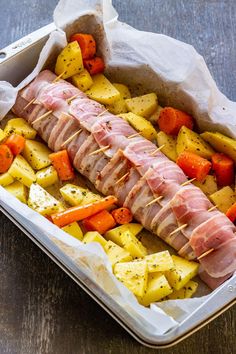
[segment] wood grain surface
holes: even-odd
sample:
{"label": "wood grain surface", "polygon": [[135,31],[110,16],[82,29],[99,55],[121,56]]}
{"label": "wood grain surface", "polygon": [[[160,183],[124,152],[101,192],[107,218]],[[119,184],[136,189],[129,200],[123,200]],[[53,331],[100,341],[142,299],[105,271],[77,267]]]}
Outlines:
{"label": "wood grain surface", "polygon": [[[144,354],[155,351],[140,345],[134,340],[40,250],[4,216],[0,214],[0,267],[1,271],[0,290],[0,353],[20,354],[51,353],[59,354],[134,353]],[[120,15],[120,19],[141,30],[164,33],[191,44],[203,55],[219,87],[230,98],[236,101],[236,0],[141,0],[114,0],[113,2]],[[13,0],[0,0],[0,48],[5,46],[38,28],[52,21],[52,12],[58,0],[24,0],[20,2]],[[235,306],[188,339],[172,348],[157,351],[160,353],[201,354],[215,353],[224,354],[236,353],[236,308]]]}

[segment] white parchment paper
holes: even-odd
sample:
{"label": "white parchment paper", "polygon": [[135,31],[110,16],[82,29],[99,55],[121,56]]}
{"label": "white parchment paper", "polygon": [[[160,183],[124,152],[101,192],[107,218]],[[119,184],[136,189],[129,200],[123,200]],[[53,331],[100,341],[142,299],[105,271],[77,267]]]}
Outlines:
{"label": "white parchment paper", "polygon": [[[192,46],[163,35],[138,31],[127,25],[118,21],[118,16],[109,0],[61,0],[55,10],[54,20],[59,30],[52,32],[40,55],[38,63],[30,75],[15,88],[5,82],[0,82],[0,118],[4,117],[11,108],[15,100],[18,90],[26,85],[50,62],[54,59],[59,52],[66,44],[66,37],[77,31],[92,33],[96,38],[99,50],[105,59],[107,75],[111,76],[114,81],[126,83],[137,93],[155,91],[162,104],[170,105],[187,111],[194,116],[201,130],[217,130],[236,138],[236,103],[229,100],[219,91],[207,68],[203,59]],[[150,310],[139,305],[135,297],[113,276],[110,265],[102,248],[98,244],[85,245],[62,231],[35,212],[24,205],[0,187],[0,204],[31,230],[37,230],[41,238],[49,238],[92,279],[119,303],[148,333],[160,335],[175,327],[201,305],[209,297],[191,299],[186,302],[181,300],[165,302],[158,306],[152,305]],[[175,315],[169,316],[175,308]]]}

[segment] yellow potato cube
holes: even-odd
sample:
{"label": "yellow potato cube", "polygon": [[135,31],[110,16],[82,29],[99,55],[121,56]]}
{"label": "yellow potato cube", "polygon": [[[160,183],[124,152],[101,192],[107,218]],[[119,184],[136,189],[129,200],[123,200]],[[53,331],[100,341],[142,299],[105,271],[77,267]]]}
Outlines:
{"label": "yellow potato cube", "polygon": [[135,295],[141,297],[143,296],[146,290],[147,286],[148,273],[146,261],[141,261],[139,262],[129,262],[119,263],[115,264],[114,269],[114,274],[117,278],[120,281]]}
{"label": "yellow potato cube", "polygon": [[55,70],[56,75],[61,75],[63,72],[62,79],[66,79],[81,72],[84,68],[83,65],[83,61],[82,57],[81,50],[77,41],[74,41],[70,43],[61,51],[62,52],[58,55],[56,63]]}
{"label": "yellow potato cube", "polygon": [[199,264],[195,262],[191,261],[189,261],[178,256],[173,255],[172,258],[174,262],[174,269],[173,269],[164,273],[169,283],[175,290],[179,290],[180,289],[188,283],[192,278],[196,276],[198,272]]}
{"label": "yellow potato cube", "polygon": [[158,106],[157,97],[155,93],[150,93],[148,94],[128,99],[126,99],[126,103],[128,110],[129,111],[137,115],[148,118],[157,108]]}
{"label": "yellow potato cube", "polygon": [[61,211],[64,209],[61,203],[51,195],[39,185],[35,183],[33,183],[30,188],[28,202],[28,206],[42,215],[50,215],[57,212]]}
{"label": "yellow potato cube", "polygon": [[122,113],[126,113],[127,112],[127,108],[125,100],[126,99],[131,97],[130,91],[129,91],[128,87],[122,84],[117,83],[113,83],[113,85],[120,93],[120,97],[112,104],[110,104],[106,105],[106,108],[112,113],[117,115]]}
{"label": "yellow potato cube", "polygon": [[51,165],[51,161],[49,157],[49,155],[51,152],[46,145],[37,141],[31,140],[26,140],[25,145],[23,152],[23,154],[24,158],[28,161],[32,168],[36,170],[40,170],[50,165]]}
{"label": "yellow potato cube", "polygon": [[171,300],[180,299],[191,298],[196,291],[198,287],[198,283],[194,281],[190,280],[184,287],[179,290],[175,290],[169,295],[164,299],[166,300],[168,300],[173,299]]}
{"label": "yellow potato cube", "polygon": [[157,272],[161,272],[170,270],[174,268],[174,263],[169,251],[164,251],[160,252],[148,255],[143,258],[146,260],[148,267],[148,272],[150,273]]}
{"label": "yellow potato cube", "polygon": [[143,296],[144,297],[138,298],[138,299],[141,305],[148,306],[152,303],[156,302],[169,295],[173,292],[173,291],[165,276],[166,275],[164,275],[160,273],[153,273],[148,276],[148,279],[147,288]]}
{"label": "yellow potato cube", "polygon": [[30,126],[23,118],[14,118],[10,120],[9,120],[6,125],[4,129],[4,133],[8,136],[14,133],[20,135],[24,136],[27,139],[34,139],[37,133],[35,129]]}
{"label": "yellow potato cube", "polygon": [[130,232],[135,236],[142,231],[143,227],[141,224],[135,223],[129,223],[127,224],[121,225],[117,227],[106,232],[104,235],[107,240],[110,240],[117,244],[117,245],[121,246],[125,245],[122,242],[121,236],[125,231],[129,231]]}
{"label": "yellow potato cube", "polygon": [[113,267],[116,263],[123,262],[127,262],[132,261],[132,257],[129,252],[128,252],[118,245],[111,241],[108,241],[105,246],[104,248],[110,261]]}
{"label": "yellow potato cube", "polygon": [[216,150],[220,152],[222,152],[228,155],[229,156],[236,162],[236,140],[228,137],[220,133],[216,132],[205,132],[201,134],[201,137],[207,142]]}
{"label": "yellow potato cube", "polygon": [[72,184],[67,184],[60,188],[60,192],[65,201],[69,203],[70,205],[75,206],[80,204],[83,199],[83,192],[80,187],[77,186]]}
{"label": "yellow potato cube", "polygon": [[156,109],[150,117],[147,117],[147,118],[156,128],[157,130],[158,121],[160,114],[163,108],[162,106],[158,105],[157,109]]}
{"label": "yellow potato cube", "polygon": [[11,166],[8,171],[9,174],[14,178],[18,180],[25,185],[25,186],[30,187],[31,184],[36,181],[36,176],[33,169],[32,168],[24,158],[20,155],[17,155],[19,156],[16,156]]}
{"label": "yellow potato cube", "polygon": [[81,190],[83,195],[83,198],[81,202],[81,205],[85,205],[88,204],[93,203],[102,199],[102,197],[98,194],[92,192],[87,189],[82,188],[80,187]]}
{"label": "yellow potato cube", "polygon": [[36,173],[36,181],[41,187],[46,188],[58,182],[58,177],[57,172],[53,166],[49,166],[44,169],[41,170]]}
{"label": "yellow potato cube", "polygon": [[6,136],[3,130],[0,128],[0,142],[2,142],[5,138]]}
{"label": "yellow potato cube", "polygon": [[231,187],[227,186],[222,188],[221,189],[214,193],[209,196],[210,200],[216,205],[217,205],[217,208],[224,213],[226,213],[229,208],[236,202],[236,197],[235,193],[232,189]]}
{"label": "yellow potato cube", "polygon": [[147,250],[139,240],[129,231],[126,231],[122,233],[121,237],[121,241],[125,250],[126,250],[130,253],[132,257],[137,258],[135,257],[140,258],[145,257],[147,254]]}
{"label": "yellow potato cube", "polygon": [[159,147],[162,146],[163,146],[161,150],[167,157],[173,161],[176,161],[177,157],[176,146],[176,139],[174,136],[168,135],[162,131],[161,131],[157,133],[157,143]]}
{"label": "yellow potato cube", "polygon": [[87,70],[85,68],[83,71],[78,74],[72,76],[72,83],[78,88],[82,91],[84,92],[88,90],[93,84],[93,80],[91,76]]}
{"label": "yellow potato cube", "polygon": [[200,135],[184,126],[180,129],[177,139],[177,143],[176,147],[177,153],[178,155],[184,151],[188,151],[196,154],[202,157],[207,159],[211,159],[211,157],[214,153],[215,152],[210,145],[206,142],[204,140]]}
{"label": "yellow potato cube", "polygon": [[4,187],[9,185],[14,182],[14,178],[7,172],[3,173],[5,174],[0,174],[0,185]]}
{"label": "yellow potato cube", "polygon": [[83,233],[78,223],[77,222],[73,222],[73,223],[67,225],[63,227],[62,226],[62,230],[74,237],[80,240],[81,242],[83,238]]}
{"label": "yellow potato cube", "polygon": [[127,113],[121,114],[119,116],[124,119],[138,132],[147,139],[150,140],[154,140],[152,139],[156,138],[157,133],[155,129],[151,123],[147,120],[146,119],[131,112]]}
{"label": "yellow potato cube", "polygon": [[120,97],[120,93],[111,83],[103,74],[98,74],[93,76],[93,84],[90,88],[90,89],[86,91],[86,93],[90,98],[103,104],[111,104],[116,101]]}
{"label": "yellow potato cube", "polygon": [[22,182],[16,181],[11,184],[5,187],[5,188],[8,192],[12,194],[23,203],[27,203],[27,190],[26,186],[21,183]]}
{"label": "yellow potato cube", "polygon": [[207,175],[204,181],[205,182],[193,181],[192,183],[199,188],[209,197],[210,195],[216,193],[218,189],[215,177],[212,175]]}
{"label": "yellow potato cube", "polygon": [[83,239],[83,243],[87,244],[89,243],[96,242],[98,243],[104,248],[107,242],[102,235],[101,235],[96,231],[90,231],[85,234]]}

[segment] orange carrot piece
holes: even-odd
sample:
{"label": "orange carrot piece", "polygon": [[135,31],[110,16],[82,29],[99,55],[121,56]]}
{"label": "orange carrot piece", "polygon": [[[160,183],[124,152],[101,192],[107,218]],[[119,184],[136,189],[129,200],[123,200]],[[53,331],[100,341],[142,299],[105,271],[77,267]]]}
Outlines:
{"label": "orange carrot piece", "polygon": [[191,152],[183,151],[178,157],[176,162],[186,175],[191,178],[195,178],[199,181],[204,181],[204,180],[208,174],[211,168],[211,163],[207,159],[203,158],[196,154]]}
{"label": "orange carrot piece", "polygon": [[232,222],[235,222],[236,220],[236,203],[235,203],[227,210],[226,215]]}
{"label": "orange carrot piece", "polygon": [[116,223],[112,215],[106,210],[103,210],[98,213],[83,220],[83,225],[87,231],[96,231],[100,233],[100,234],[104,234],[107,231],[115,227],[116,225]]}
{"label": "orange carrot piece", "polygon": [[225,186],[230,185],[234,183],[234,162],[231,158],[226,155],[222,153],[216,153],[212,155],[212,168],[215,174],[217,182],[218,185],[222,187]]}
{"label": "orange carrot piece", "polygon": [[0,173],[5,173],[10,167],[13,161],[13,155],[10,149],[7,145],[3,144],[1,145],[0,146]]}
{"label": "orange carrot piece", "polygon": [[191,116],[184,112],[174,108],[170,107],[166,107],[161,110],[161,112],[158,121],[159,128],[167,134],[174,135],[178,135],[178,133],[182,126],[186,126],[188,128],[192,130],[193,128],[193,119]]}
{"label": "orange carrot piece", "polygon": [[128,208],[124,207],[122,207],[117,209],[116,209],[111,212],[112,216],[113,216],[117,224],[123,224],[130,223],[132,221],[133,217],[131,212]]}
{"label": "orange carrot piece", "polygon": [[90,59],[84,60],[84,65],[87,70],[88,70],[91,75],[94,75],[100,73],[104,71],[105,65],[103,59],[101,57],[97,57],[97,56],[92,59]]}
{"label": "orange carrot piece", "polygon": [[49,157],[51,160],[53,165],[56,170],[61,181],[65,181],[73,179],[75,176],[74,171],[68,156],[67,150],[64,150],[60,151],[50,154]]}
{"label": "orange carrot piece", "polygon": [[17,134],[13,134],[9,136],[5,142],[5,143],[10,149],[15,156],[19,154],[23,151],[25,144],[25,138],[22,136]]}
{"label": "orange carrot piece", "polygon": [[77,34],[73,34],[70,39],[70,42],[77,41],[80,47],[82,54],[82,58],[85,59],[89,59],[93,58],[96,52],[96,43],[94,38],[91,34],[75,33]]}
{"label": "orange carrot piece", "polygon": [[65,210],[61,212],[51,215],[53,223],[60,227],[62,227],[71,223],[75,221],[79,221],[89,217],[99,212],[108,208],[117,202],[117,198],[113,196],[109,196],[96,202],[85,205],[72,207]]}

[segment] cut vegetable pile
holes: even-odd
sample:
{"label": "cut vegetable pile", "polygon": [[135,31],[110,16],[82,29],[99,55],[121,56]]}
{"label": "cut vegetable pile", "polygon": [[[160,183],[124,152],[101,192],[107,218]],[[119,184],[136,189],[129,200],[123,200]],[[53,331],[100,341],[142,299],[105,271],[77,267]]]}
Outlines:
{"label": "cut vegetable pile", "polygon": [[[198,275],[213,289],[230,277],[236,269],[236,205],[235,184],[236,141],[218,132],[196,132],[193,116],[173,107],[160,107],[156,93],[152,92],[134,98],[125,83],[112,83],[104,74],[105,63],[97,54],[96,42],[91,34],[76,33],[58,56],[55,66],[55,73],[45,69],[25,88],[19,92],[13,111],[17,117],[9,120],[0,131],[0,184],[21,201],[72,236],[85,243],[98,242],[104,250],[111,264],[114,275],[135,295],[144,307],[161,300],[190,298],[197,291],[198,283],[193,279]],[[154,237],[158,236],[175,250],[178,255],[170,254],[168,250],[151,253],[140,237],[143,227],[152,232]],[[101,194],[95,193],[79,183],[77,172],[87,178]]]}

